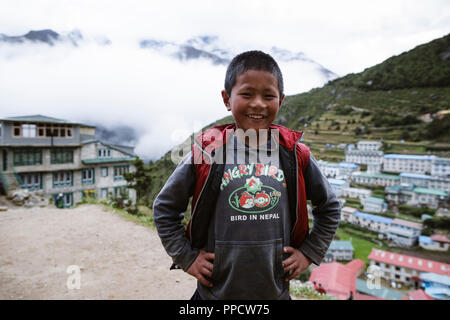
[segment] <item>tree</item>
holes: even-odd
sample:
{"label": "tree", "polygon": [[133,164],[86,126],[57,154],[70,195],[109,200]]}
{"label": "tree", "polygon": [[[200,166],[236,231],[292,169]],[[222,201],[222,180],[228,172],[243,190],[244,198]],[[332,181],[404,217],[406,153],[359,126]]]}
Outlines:
{"label": "tree", "polygon": [[134,162],[136,168],[136,172],[125,173],[124,177],[129,184],[131,188],[135,189],[137,194],[137,199],[143,202],[144,206],[149,204],[149,199],[148,197],[150,194],[152,186],[152,179],[151,175],[152,167],[151,165],[145,166],[143,160],[138,157]]}

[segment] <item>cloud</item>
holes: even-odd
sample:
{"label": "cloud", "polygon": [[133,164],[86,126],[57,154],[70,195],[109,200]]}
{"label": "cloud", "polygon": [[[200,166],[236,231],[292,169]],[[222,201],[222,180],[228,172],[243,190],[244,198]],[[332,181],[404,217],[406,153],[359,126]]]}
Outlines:
{"label": "cloud", "polygon": [[[86,40],[77,49],[67,44],[53,46],[30,44],[19,46],[0,45],[0,102],[2,117],[40,113],[45,115],[83,122],[102,123],[109,127],[124,125],[132,126],[140,137],[135,151],[145,158],[157,159],[186,135],[228,114],[220,97],[226,67],[201,60],[182,62],[149,50],[139,49],[139,40],[150,39],[183,42],[192,37],[206,34],[217,35],[225,48],[230,48],[235,52],[251,49],[265,49],[275,46],[295,52],[301,51],[325,67],[341,75],[351,72],[358,72],[389,57],[446,34],[450,25],[450,5],[448,1],[432,0],[426,1],[384,0],[374,3],[353,0],[341,1],[226,1],[152,1],[72,0],[0,1],[0,34],[21,35],[31,30],[52,29],[58,32],[80,29]],[[307,66],[296,63],[280,63],[285,79],[287,94],[298,93],[323,84],[325,80],[320,77],[312,65]],[[110,46],[102,46],[89,39],[107,37],[113,42]]]}

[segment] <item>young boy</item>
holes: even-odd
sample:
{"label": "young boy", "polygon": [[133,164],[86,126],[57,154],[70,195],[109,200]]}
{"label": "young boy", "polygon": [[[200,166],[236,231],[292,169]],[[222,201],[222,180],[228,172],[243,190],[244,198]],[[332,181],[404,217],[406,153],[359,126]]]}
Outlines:
{"label": "young boy", "polygon": [[[282,74],[275,60],[269,55],[259,51],[250,51],[237,55],[228,66],[222,98],[227,110],[231,112],[235,123],[216,126],[196,136],[191,152],[181,161],[155,200],[153,209],[155,222],[159,235],[166,250],[176,265],[199,280],[193,299],[289,299],[289,282],[312,263],[320,264],[333,238],[340,220],[340,205],[326,178],[322,175],[314,158],[307,147],[300,143],[302,132],[294,131],[273,123],[284,98]],[[314,223],[312,231],[308,232],[307,200],[311,200],[313,207]],[[180,223],[192,195],[191,219],[186,228]]]}

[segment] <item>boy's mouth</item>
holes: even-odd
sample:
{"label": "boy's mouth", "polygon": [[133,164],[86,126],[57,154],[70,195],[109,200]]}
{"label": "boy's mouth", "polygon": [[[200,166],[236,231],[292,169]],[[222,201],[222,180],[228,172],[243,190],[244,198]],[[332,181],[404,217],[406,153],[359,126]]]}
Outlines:
{"label": "boy's mouth", "polygon": [[265,116],[257,114],[250,114],[246,115],[246,116],[252,119],[264,119],[265,117]]}

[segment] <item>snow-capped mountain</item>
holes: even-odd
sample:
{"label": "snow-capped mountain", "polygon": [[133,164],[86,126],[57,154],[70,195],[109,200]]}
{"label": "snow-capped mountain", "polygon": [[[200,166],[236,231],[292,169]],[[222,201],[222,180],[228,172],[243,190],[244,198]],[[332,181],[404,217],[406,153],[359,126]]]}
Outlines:
{"label": "snow-capped mountain", "polygon": [[[234,49],[225,47],[217,36],[198,36],[181,43],[172,42],[149,39],[142,40],[139,44],[141,48],[155,50],[163,54],[170,55],[182,61],[197,59],[208,59],[214,64],[228,65],[231,60],[238,52]],[[324,78],[325,82],[336,78],[338,75],[306,56],[303,52],[293,52],[273,46],[265,50],[270,54],[280,63],[299,62],[309,68],[315,68],[320,75]]]}
{"label": "snow-capped mountain", "polygon": [[[42,43],[47,44],[51,46],[64,43],[68,43],[74,46],[79,46],[82,42],[87,40],[83,36],[80,30],[75,29],[71,31],[58,33],[50,29],[43,30],[31,30],[26,34],[18,36],[10,36],[0,33],[0,43],[18,44],[35,43]],[[107,45],[112,43],[108,38],[101,36],[97,36],[88,40],[92,40],[100,45]]]}

